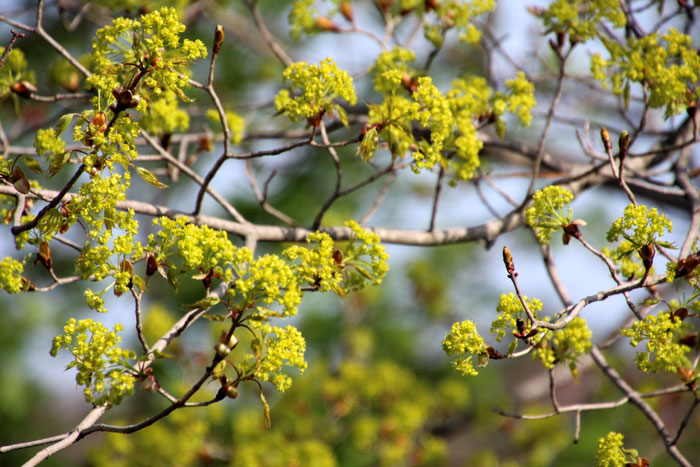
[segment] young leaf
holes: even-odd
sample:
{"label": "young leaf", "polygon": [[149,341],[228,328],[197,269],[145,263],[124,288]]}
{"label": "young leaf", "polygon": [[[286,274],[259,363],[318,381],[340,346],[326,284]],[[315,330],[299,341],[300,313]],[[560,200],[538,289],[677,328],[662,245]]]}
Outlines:
{"label": "young leaf", "polygon": [[61,116],[59,120],[54,128],[54,133],[56,137],[60,137],[62,133],[66,130],[71,123],[73,118],[76,115],[73,113],[72,113]]}
{"label": "young leaf", "polygon": [[152,185],[158,188],[167,188],[167,185],[161,183],[153,173],[146,169],[141,167],[136,167],[139,174],[143,179],[143,180]]}
{"label": "young leaf", "polygon": [[271,428],[271,424],[270,409],[263,392],[261,390],[260,395],[260,396],[263,407],[265,418],[265,424],[267,428]]}

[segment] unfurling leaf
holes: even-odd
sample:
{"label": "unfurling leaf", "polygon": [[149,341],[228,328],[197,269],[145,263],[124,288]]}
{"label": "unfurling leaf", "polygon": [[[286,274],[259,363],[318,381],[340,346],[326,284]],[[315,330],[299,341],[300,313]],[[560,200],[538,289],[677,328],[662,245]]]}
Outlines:
{"label": "unfurling leaf", "polygon": [[227,365],[226,360],[222,360],[213,368],[212,373],[213,378],[218,378],[224,375],[224,371],[225,371]]}
{"label": "unfurling leaf", "polygon": [[270,409],[263,392],[261,390],[260,396],[263,407],[265,418],[265,424],[267,428],[270,428],[271,426]]}
{"label": "unfurling leaf", "polygon": [[56,137],[60,137],[62,134],[68,127],[72,121],[72,120],[75,115],[74,113],[72,113],[61,116],[58,122],[54,128],[54,133]]}
{"label": "unfurling leaf", "polygon": [[153,173],[146,169],[141,167],[136,167],[139,174],[143,179],[143,180],[152,185],[158,188],[167,188],[167,185],[161,183]]}

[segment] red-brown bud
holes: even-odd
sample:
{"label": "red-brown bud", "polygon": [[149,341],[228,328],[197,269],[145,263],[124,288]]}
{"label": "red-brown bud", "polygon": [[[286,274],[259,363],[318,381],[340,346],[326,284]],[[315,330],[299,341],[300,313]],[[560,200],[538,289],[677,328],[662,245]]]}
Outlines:
{"label": "red-brown bud", "polygon": [[47,242],[45,241],[40,244],[39,248],[35,262],[40,262],[46,269],[51,270],[52,268],[52,258],[50,248]]}
{"label": "red-brown bud", "polygon": [[224,33],[224,29],[222,25],[217,25],[215,31],[213,47],[213,54],[216,55],[220,52],[223,42],[225,34]]}
{"label": "red-brown bud", "polygon": [[24,81],[17,82],[10,84],[10,90],[19,96],[27,98],[31,97],[31,94],[37,92],[37,88],[34,85],[27,81],[23,80]]}
{"label": "red-brown bud", "polygon": [[323,31],[335,32],[339,32],[340,28],[329,18],[321,16],[316,18],[315,22],[316,22],[317,27]]}

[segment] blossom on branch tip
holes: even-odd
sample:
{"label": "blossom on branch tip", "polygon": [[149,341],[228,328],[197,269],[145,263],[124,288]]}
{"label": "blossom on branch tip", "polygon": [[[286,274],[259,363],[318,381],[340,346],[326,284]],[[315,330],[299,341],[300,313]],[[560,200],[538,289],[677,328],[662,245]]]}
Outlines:
{"label": "blossom on branch tip", "polygon": [[442,343],[443,350],[449,357],[456,356],[452,363],[454,368],[460,373],[466,376],[474,376],[479,373],[474,367],[472,361],[474,356],[478,357],[487,353],[487,347],[483,339],[479,334],[477,329],[475,323],[469,320],[453,323],[451,331],[445,337]]}

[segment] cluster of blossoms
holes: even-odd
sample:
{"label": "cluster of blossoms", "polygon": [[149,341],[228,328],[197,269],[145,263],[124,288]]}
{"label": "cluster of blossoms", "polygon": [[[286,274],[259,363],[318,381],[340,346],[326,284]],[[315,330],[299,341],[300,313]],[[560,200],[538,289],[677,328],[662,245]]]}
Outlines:
{"label": "cluster of blossoms", "polygon": [[624,448],[623,441],[624,437],[621,433],[611,432],[599,439],[596,454],[597,466],[602,467],[637,466],[646,466],[650,465],[648,459],[640,457],[638,451],[635,449]]}
{"label": "cluster of blossoms", "polygon": [[659,213],[655,207],[650,209],[643,205],[636,206],[631,204],[625,208],[623,216],[617,219],[607,233],[606,237],[609,242],[616,242],[621,236],[631,243],[636,247],[654,244],[659,237],[663,236],[665,231],[672,232],[672,222],[664,215]]}
{"label": "cluster of blossoms", "polygon": [[665,108],[666,117],[682,112],[700,97],[700,92],[695,85],[700,77],[700,56],[692,46],[692,38],[672,28],[661,36],[655,33],[636,38],[632,37],[623,44],[613,40],[602,38],[610,55],[610,59],[605,59],[599,54],[593,55],[591,63],[591,70],[595,78],[607,86],[610,82],[613,92],[625,95],[625,99],[629,100],[630,83],[638,83],[643,86],[648,96],[648,105],[653,108]]}
{"label": "cluster of blossoms", "polygon": [[90,319],[77,321],[72,317],[64,327],[64,334],[54,338],[51,351],[51,355],[55,357],[60,349],[68,349],[75,358],[67,367],[67,369],[75,367],[79,370],[75,378],[78,385],[85,386],[84,393],[86,401],[98,405],[117,405],[127,396],[133,393],[135,378],[127,371],[130,367],[129,360],[133,360],[137,357],[133,351],[123,349],[118,346],[121,339],[116,333],[124,329],[120,324],[115,325],[114,330],[110,331],[101,324]]}
{"label": "cluster of blossoms", "polygon": [[[355,236],[342,251],[337,249],[328,234],[315,232],[306,239],[311,248],[295,245],[286,249],[281,256],[268,254],[255,258],[249,248],[237,248],[229,240],[226,233],[191,224],[185,216],[175,220],[162,218],[153,221],[162,228],[158,233],[151,235],[146,249],[161,273],[176,287],[179,275],[187,274],[198,279],[222,279],[232,284],[223,300],[229,310],[233,310],[238,323],[247,322],[255,336],[251,344],[251,353],[245,355],[239,370],[239,380],[248,377],[272,382],[281,392],[289,387],[291,380],[283,371],[283,366],[294,366],[302,371],[307,367],[303,357],[305,345],[302,335],[293,327],[277,328],[268,323],[271,319],[295,316],[303,295],[302,286],[308,285],[322,291],[333,291],[341,295],[373,283],[379,284],[387,271],[387,255],[377,236],[364,230],[353,220],[347,223]],[[202,307],[215,306],[220,300],[202,299],[194,305]]]}
{"label": "cluster of blossoms", "polygon": [[[494,124],[498,133],[503,136],[506,126],[502,117],[507,112],[515,113],[526,127],[531,121],[531,110],[536,104],[533,86],[521,72],[514,79],[506,80],[506,92],[494,92],[482,77],[458,78],[444,95],[432,82],[431,77],[419,76],[409,63],[415,60],[415,53],[396,47],[379,55],[372,70],[375,74],[375,89],[384,95],[384,101],[378,105],[370,105],[368,121],[364,129],[365,134],[358,148],[358,153],[365,162],[373,157],[378,148],[385,142],[393,157],[403,157],[410,149],[414,162],[412,167],[415,172],[437,166],[453,170],[457,180],[467,180],[472,178],[480,163],[478,156],[483,144],[477,137],[477,123],[485,121]],[[426,137],[415,134],[414,127],[425,129]]]}
{"label": "cluster of blossoms", "polygon": [[[481,33],[474,23],[475,18],[483,14],[494,10],[496,6],[496,0],[472,0],[467,2],[459,0],[448,0],[437,3],[435,10],[436,20],[427,22],[424,26],[424,37],[436,47],[441,47],[444,41],[445,34],[454,27],[459,33],[459,37],[461,41],[474,45],[478,44],[481,38]],[[415,9],[423,6],[423,2],[412,1],[415,6],[411,7]]]}
{"label": "cluster of blossoms", "polygon": [[578,380],[578,373],[576,367],[576,358],[582,355],[589,353],[592,347],[591,339],[592,333],[588,327],[586,322],[582,317],[577,317],[563,329],[554,331],[547,332],[537,344],[532,358],[538,358],[546,368],[552,369],[557,362],[567,362],[574,378]]}
{"label": "cluster of blossoms", "polygon": [[546,245],[550,243],[552,234],[557,230],[566,226],[572,223],[573,212],[569,207],[565,213],[564,207],[568,205],[574,198],[573,194],[568,190],[557,185],[550,185],[534,193],[532,205],[525,212],[527,224],[535,230],[538,241],[542,244]]}
{"label": "cluster of blossoms", "polygon": [[291,378],[282,372],[284,366],[297,367],[302,374],[308,366],[304,358],[306,343],[300,332],[294,327],[289,325],[284,328],[274,327],[268,324],[262,324],[258,330],[260,337],[256,337],[252,349],[260,349],[260,354],[248,354],[243,357],[244,363],[241,368],[244,374],[248,368],[252,374],[261,381],[271,381],[279,392],[283,392],[291,386],[292,382]]}
{"label": "cluster of blossoms", "polygon": [[206,57],[207,51],[203,43],[199,40],[192,41],[188,39],[180,40],[180,34],[185,31],[185,26],[179,20],[177,11],[173,8],[163,8],[141,16],[139,20],[124,18],[116,18],[112,24],[98,30],[93,45],[94,74],[88,78],[88,83],[108,97],[114,89],[120,87],[124,89],[131,88],[143,78],[143,87],[138,88],[148,90],[157,96],[169,89],[184,100],[188,100],[181,89],[187,85],[187,77],[177,71],[181,67],[189,64],[200,58]]}
{"label": "cluster of blossoms", "polygon": [[553,31],[567,33],[578,41],[585,41],[599,36],[599,22],[608,22],[615,27],[623,27],[626,23],[626,17],[616,0],[555,0],[544,10],[534,12],[542,17],[546,28]]}
{"label": "cluster of blossoms", "polygon": [[[439,2],[427,2],[423,0],[402,0],[398,2],[381,2],[380,6],[386,14],[405,16],[413,13],[423,17],[425,38],[436,47],[442,47],[446,33],[455,28],[459,33],[460,40],[473,45],[478,43],[481,37],[481,33],[474,24],[475,18],[496,8],[496,0],[446,0]],[[331,9],[323,16],[317,7],[321,2],[317,0],[298,0],[293,3],[288,19],[291,27],[291,36],[298,40],[302,34],[310,35],[325,32],[338,32],[342,30],[332,18],[337,15],[341,15],[348,21],[354,21],[350,0],[332,0],[339,7]]]}
{"label": "cluster of blossoms", "polygon": [[452,325],[452,329],[446,336],[442,343],[442,348],[449,357],[458,356],[453,360],[452,364],[456,371],[466,376],[474,376],[478,374],[472,362],[474,356],[480,356],[486,354],[487,349],[483,339],[478,333],[475,323],[468,320],[460,322],[456,322]]}
{"label": "cluster of blossoms", "polygon": [[[490,332],[495,335],[496,340],[500,342],[506,335],[507,330],[525,335],[529,333],[531,324],[526,314],[525,309],[517,296],[513,292],[506,294],[501,294],[497,308],[498,316],[491,324]],[[538,319],[538,313],[542,310],[543,304],[539,299],[535,298],[531,299],[526,296],[522,297],[535,318]]]}
{"label": "cluster of blossoms", "polygon": [[[214,278],[232,284],[223,299],[208,296],[193,305],[203,309],[213,307],[221,301],[231,312],[235,325],[247,324],[254,337],[250,345],[252,352],[244,355],[237,369],[238,381],[249,379],[272,382],[278,390],[285,391],[291,384],[291,378],[283,372],[285,366],[297,367],[302,373],[306,367],[304,356],[306,345],[303,337],[295,327],[276,328],[268,323],[271,319],[295,316],[303,294],[301,284],[314,285],[321,290],[332,290],[340,294],[374,283],[380,283],[388,268],[386,264],[388,257],[375,234],[365,231],[355,222],[347,222],[354,235],[343,252],[335,247],[328,234],[314,233],[307,239],[310,244],[318,243],[317,248],[290,247],[280,256],[268,254],[255,258],[249,248],[236,248],[224,232],[191,224],[185,216],[174,219],[163,217],[153,221],[160,231],[150,235],[146,247],[138,246],[138,256],[147,255],[146,279],[158,271],[175,288],[183,274],[197,280],[208,281],[207,289]],[[78,322],[71,320],[64,329],[64,334],[54,339],[53,356],[61,347],[70,350],[76,358],[68,367],[79,367],[78,383],[86,386],[85,393],[89,402],[116,404],[133,389],[133,377],[116,366],[126,367],[126,359],[134,358],[132,353],[119,349],[116,332],[109,333],[100,324],[90,320]],[[111,274],[116,278],[115,292],[122,292],[135,284],[145,287],[145,281],[134,272],[130,262],[123,261],[116,271],[109,261],[112,250],[105,244],[85,249],[77,267],[84,277],[99,280]],[[7,258],[0,266],[2,287],[13,291],[23,286],[21,264]],[[87,289],[84,296],[90,307],[101,312],[106,311],[101,293]],[[222,361],[223,367],[215,373],[222,378],[227,365]],[[117,237],[112,243],[116,249],[124,248]],[[228,355],[229,349],[222,349],[222,356]],[[133,252],[135,248],[131,242],[127,242]],[[278,312],[269,306],[280,307]],[[231,347],[238,341],[232,338]]]}
{"label": "cluster of blossoms", "polygon": [[22,273],[24,269],[23,263],[17,261],[10,257],[5,257],[0,263],[0,289],[2,289],[9,293],[17,293],[25,289],[25,283],[23,280]]}
{"label": "cluster of blossoms", "polygon": [[[680,368],[690,368],[690,363],[686,355],[695,344],[695,337],[692,333],[693,326],[671,312],[665,311],[655,315],[648,315],[643,320],[633,323],[631,327],[621,330],[622,335],[630,338],[630,344],[635,348],[641,343],[646,343],[646,351],[637,353],[635,359],[636,366],[642,371],[653,373],[661,371],[667,371],[681,374]],[[692,337],[688,343],[688,336]]]}
{"label": "cluster of blossoms", "polygon": [[294,91],[298,91],[298,95],[292,95],[288,89],[280,90],[275,99],[275,105],[278,111],[285,112],[294,122],[303,117],[313,126],[318,126],[325,113],[331,115],[337,113],[342,122],[347,126],[347,117],[343,108],[333,101],[337,98],[343,98],[349,105],[354,105],[357,101],[352,78],[346,71],[340,70],[331,58],[327,58],[317,65],[300,62],[290,65],[283,73],[283,80],[289,83]]}

